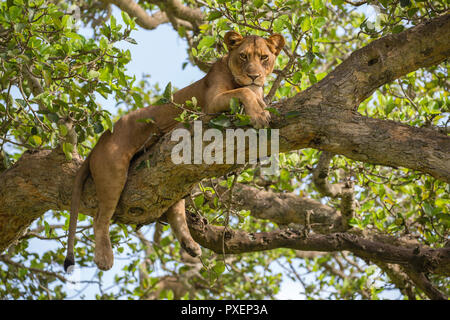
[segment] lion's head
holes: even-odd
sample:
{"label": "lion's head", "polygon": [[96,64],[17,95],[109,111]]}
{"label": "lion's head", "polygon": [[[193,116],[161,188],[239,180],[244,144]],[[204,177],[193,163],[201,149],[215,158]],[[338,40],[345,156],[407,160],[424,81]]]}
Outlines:
{"label": "lion's head", "polygon": [[224,40],[229,50],[229,55],[228,66],[232,73],[235,80],[239,85],[244,86],[254,85],[262,87],[264,85],[266,78],[273,70],[275,59],[285,45],[285,40],[283,36],[278,34],[271,35],[268,39],[253,35],[244,37],[235,31],[229,31],[225,36]]}

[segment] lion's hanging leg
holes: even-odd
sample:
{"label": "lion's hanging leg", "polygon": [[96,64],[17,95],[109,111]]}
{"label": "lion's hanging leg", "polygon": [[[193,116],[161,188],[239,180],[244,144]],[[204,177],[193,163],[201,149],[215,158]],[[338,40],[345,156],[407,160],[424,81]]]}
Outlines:
{"label": "lion's hanging leg", "polygon": [[111,159],[112,155],[109,157],[107,152],[103,153],[98,152],[97,154],[101,161],[98,162],[94,154],[91,161],[91,170],[93,179],[95,184],[98,201],[98,211],[94,219],[95,249],[95,254],[94,261],[100,270],[108,270],[112,268],[114,262],[114,258],[110,240],[109,229],[110,222],[115,211],[121,194],[126,182],[128,169],[128,160],[121,161],[118,159]]}
{"label": "lion's hanging leg", "polygon": [[201,255],[201,249],[199,245],[193,240],[187,225],[185,213],[185,200],[183,199],[176,203],[166,211],[165,216],[181,246],[188,253],[192,256],[196,257]]}

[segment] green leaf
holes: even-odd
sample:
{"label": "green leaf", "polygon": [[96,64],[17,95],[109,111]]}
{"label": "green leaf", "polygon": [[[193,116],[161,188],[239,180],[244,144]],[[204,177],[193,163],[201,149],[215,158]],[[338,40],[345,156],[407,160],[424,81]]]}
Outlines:
{"label": "green leaf", "polygon": [[282,16],[275,20],[273,24],[273,30],[278,33],[282,32],[286,25],[286,23],[287,19],[288,19],[286,15],[282,15]]}
{"label": "green leaf", "polygon": [[400,3],[401,7],[406,7],[411,5],[411,1],[409,0],[400,0]]}
{"label": "green leaf", "polygon": [[161,105],[166,104],[170,102],[171,101],[165,98],[162,98],[153,103],[153,105]]}
{"label": "green leaf", "polygon": [[50,86],[52,81],[51,76],[49,72],[45,70],[42,70],[42,74],[44,78],[45,84],[47,87]]}
{"label": "green leaf", "polygon": [[100,76],[100,72],[94,70],[90,70],[88,73],[88,79],[92,79],[97,78]]}
{"label": "green leaf", "polygon": [[17,105],[19,108],[23,108],[27,106],[27,104],[25,100],[21,99],[15,99],[15,101]]}
{"label": "green leaf", "polygon": [[387,8],[388,4],[388,0],[380,0],[378,1],[382,4],[384,8]]}
{"label": "green leaf", "polygon": [[209,125],[215,128],[221,129],[232,126],[231,125],[231,122],[227,116],[223,114],[222,114],[217,117],[212,119],[209,121]]}
{"label": "green leaf", "polygon": [[46,237],[50,237],[51,235],[51,229],[49,224],[47,223],[49,222],[44,221],[44,225],[45,233]]}
{"label": "green leaf", "polygon": [[289,119],[290,118],[294,118],[300,116],[301,113],[299,111],[293,110],[295,111],[290,111],[286,113],[285,118]]}
{"label": "green leaf", "polygon": [[161,238],[160,245],[161,247],[165,247],[170,245],[172,242],[171,238],[168,236],[164,237],[162,240]]}
{"label": "green leaf", "polygon": [[385,111],[385,115],[388,116],[396,106],[396,104],[391,100],[386,104]]}
{"label": "green leaf", "polygon": [[123,39],[128,42],[136,45],[138,44],[136,40],[130,37],[126,37],[128,38]]}
{"label": "green leaf", "polygon": [[207,18],[208,21],[212,21],[217,19],[221,17],[222,17],[223,14],[219,11],[211,11]]}
{"label": "green leaf", "polygon": [[40,136],[36,135],[32,135],[34,136],[31,136],[29,140],[30,140],[30,142],[36,146],[38,146],[42,144],[42,140]]}
{"label": "green leaf", "polygon": [[396,25],[394,28],[393,26],[392,33],[396,34],[401,32],[406,28],[402,25]]}
{"label": "green leaf", "polygon": [[66,153],[70,153],[72,152],[74,148],[73,144],[66,142],[64,142],[63,145],[63,151]]}
{"label": "green leaf", "polygon": [[123,20],[126,25],[130,25],[131,20],[130,17],[127,12],[123,11],[121,11],[121,15]]}
{"label": "green leaf", "polygon": [[276,114],[274,115],[279,116],[281,115],[279,111],[277,111],[279,110],[273,107],[266,107],[265,110],[269,111],[271,113]]}
{"label": "green leaf", "polygon": [[213,270],[215,273],[220,275],[221,274],[225,271],[225,263],[221,261],[218,261],[213,268]]}
{"label": "green leaf", "polygon": [[59,127],[60,132],[62,136],[66,136],[68,133],[68,129],[66,125],[62,124],[60,124]]}
{"label": "green leaf", "polygon": [[59,116],[55,113],[49,113],[45,116],[49,119],[49,121],[56,123],[59,121]]}
{"label": "green leaf", "polygon": [[202,194],[198,195],[198,196],[194,198],[194,203],[197,208],[201,208],[203,206],[204,200],[204,196],[205,195]]}
{"label": "green leaf", "polygon": [[280,172],[280,180],[285,182],[289,182],[290,180],[290,173],[287,169],[283,168],[282,168]]}
{"label": "green leaf", "polygon": [[9,9],[9,13],[11,20],[16,20],[21,16],[22,10],[20,7],[16,6],[10,6]]}
{"label": "green leaf", "polygon": [[428,202],[424,202],[422,208],[423,206],[423,209],[426,215],[430,216],[431,218],[434,214],[434,207]]}
{"label": "green leaf", "polygon": [[253,2],[253,6],[257,8],[259,8],[264,4],[264,0],[254,0]]}
{"label": "green leaf", "polygon": [[110,27],[113,32],[117,27],[116,24],[116,19],[113,14],[112,16],[111,14],[110,19]]}
{"label": "green leaf", "polygon": [[104,130],[104,129],[103,125],[99,122],[98,122],[94,124],[94,132],[97,134],[99,134],[103,132]]}
{"label": "green leaf", "polygon": [[204,36],[200,41],[197,47],[199,49],[204,48],[208,48],[212,46],[215,42],[216,38],[212,36]]}
{"label": "green leaf", "polygon": [[65,142],[64,142],[62,147],[65,154],[67,160],[72,160],[72,153],[74,149],[74,147],[71,143]]}
{"label": "green leaf", "polygon": [[166,86],[163,93],[163,96],[166,100],[171,101],[173,100],[172,93],[172,85],[170,81]]}
{"label": "green leaf", "polygon": [[186,34],[186,28],[183,26],[179,26],[177,31],[179,36],[182,38],[184,38]]}
{"label": "green leaf", "polygon": [[124,233],[125,237],[128,237],[128,231],[127,226],[123,224],[119,224],[119,226],[120,226],[123,233]]}
{"label": "green leaf", "polygon": [[313,0],[312,3],[312,8],[317,11],[321,10],[323,7],[323,5],[322,0]]}
{"label": "green leaf", "polygon": [[300,83],[303,76],[302,72],[300,71],[296,71],[298,72],[295,72],[292,78],[292,82],[296,84]]}
{"label": "green leaf", "polygon": [[303,32],[304,32],[308,31],[311,27],[311,21],[309,16],[305,16],[301,24],[301,28]]}
{"label": "green leaf", "polygon": [[237,126],[245,126],[250,125],[251,121],[250,116],[249,116],[246,114],[236,114],[236,121],[234,121],[234,124]]}
{"label": "green leaf", "polygon": [[238,98],[233,97],[233,98],[230,99],[230,112],[231,114],[235,114],[239,113],[241,106],[241,105]]}
{"label": "green leaf", "polygon": [[313,25],[317,28],[321,28],[324,24],[325,26],[326,20],[326,18],[324,17],[319,17],[313,20]]}
{"label": "green leaf", "polygon": [[419,8],[412,8],[408,10],[407,13],[408,17],[411,18],[419,11]]}

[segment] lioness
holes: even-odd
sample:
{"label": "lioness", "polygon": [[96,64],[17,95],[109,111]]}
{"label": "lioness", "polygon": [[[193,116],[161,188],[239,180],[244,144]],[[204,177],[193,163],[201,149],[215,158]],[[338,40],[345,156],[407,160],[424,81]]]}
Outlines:
{"label": "lioness", "polygon": [[[156,106],[151,106],[134,111],[124,116],[115,123],[113,132],[105,131],[76,174],[72,196],[67,252],[64,267],[66,271],[74,264],[74,241],[80,200],[84,183],[90,172],[94,182],[98,199],[98,211],[94,218],[95,252],[94,260],[100,270],[108,270],[112,267],[114,258],[109,235],[109,225],[126,182],[130,161],[137,152],[155,142],[157,136],[168,132],[179,123],[174,119],[180,114],[181,110],[171,104]],[[241,36],[238,32],[230,31],[223,37],[229,53],[215,63],[204,78],[176,92],[173,97],[174,103],[181,104],[195,97],[206,114],[223,112],[229,109],[231,98],[239,98],[254,127],[259,128],[269,125],[270,115],[265,109],[262,89],[266,78],[273,70],[275,60],[285,43],[283,36],[275,34],[266,39],[258,36]],[[183,199],[172,206],[164,215],[181,245],[193,257],[201,255],[201,249],[191,236],[185,219],[185,204]],[[153,119],[152,123],[142,122],[138,119]]]}

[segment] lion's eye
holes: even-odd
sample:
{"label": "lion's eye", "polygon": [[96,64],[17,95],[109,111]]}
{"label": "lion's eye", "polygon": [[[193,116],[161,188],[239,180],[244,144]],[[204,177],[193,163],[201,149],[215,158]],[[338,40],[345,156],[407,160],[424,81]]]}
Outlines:
{"label": "lion's eye", "polygon": [[240,55],[240,59],[244,61],[247,59],[247,55],[245,53],[241,53]]}
{"label": "lion's eye", "polygon": [[268,59],[268,55],[262,55],[261,58],[262,61],[264,61]]}

